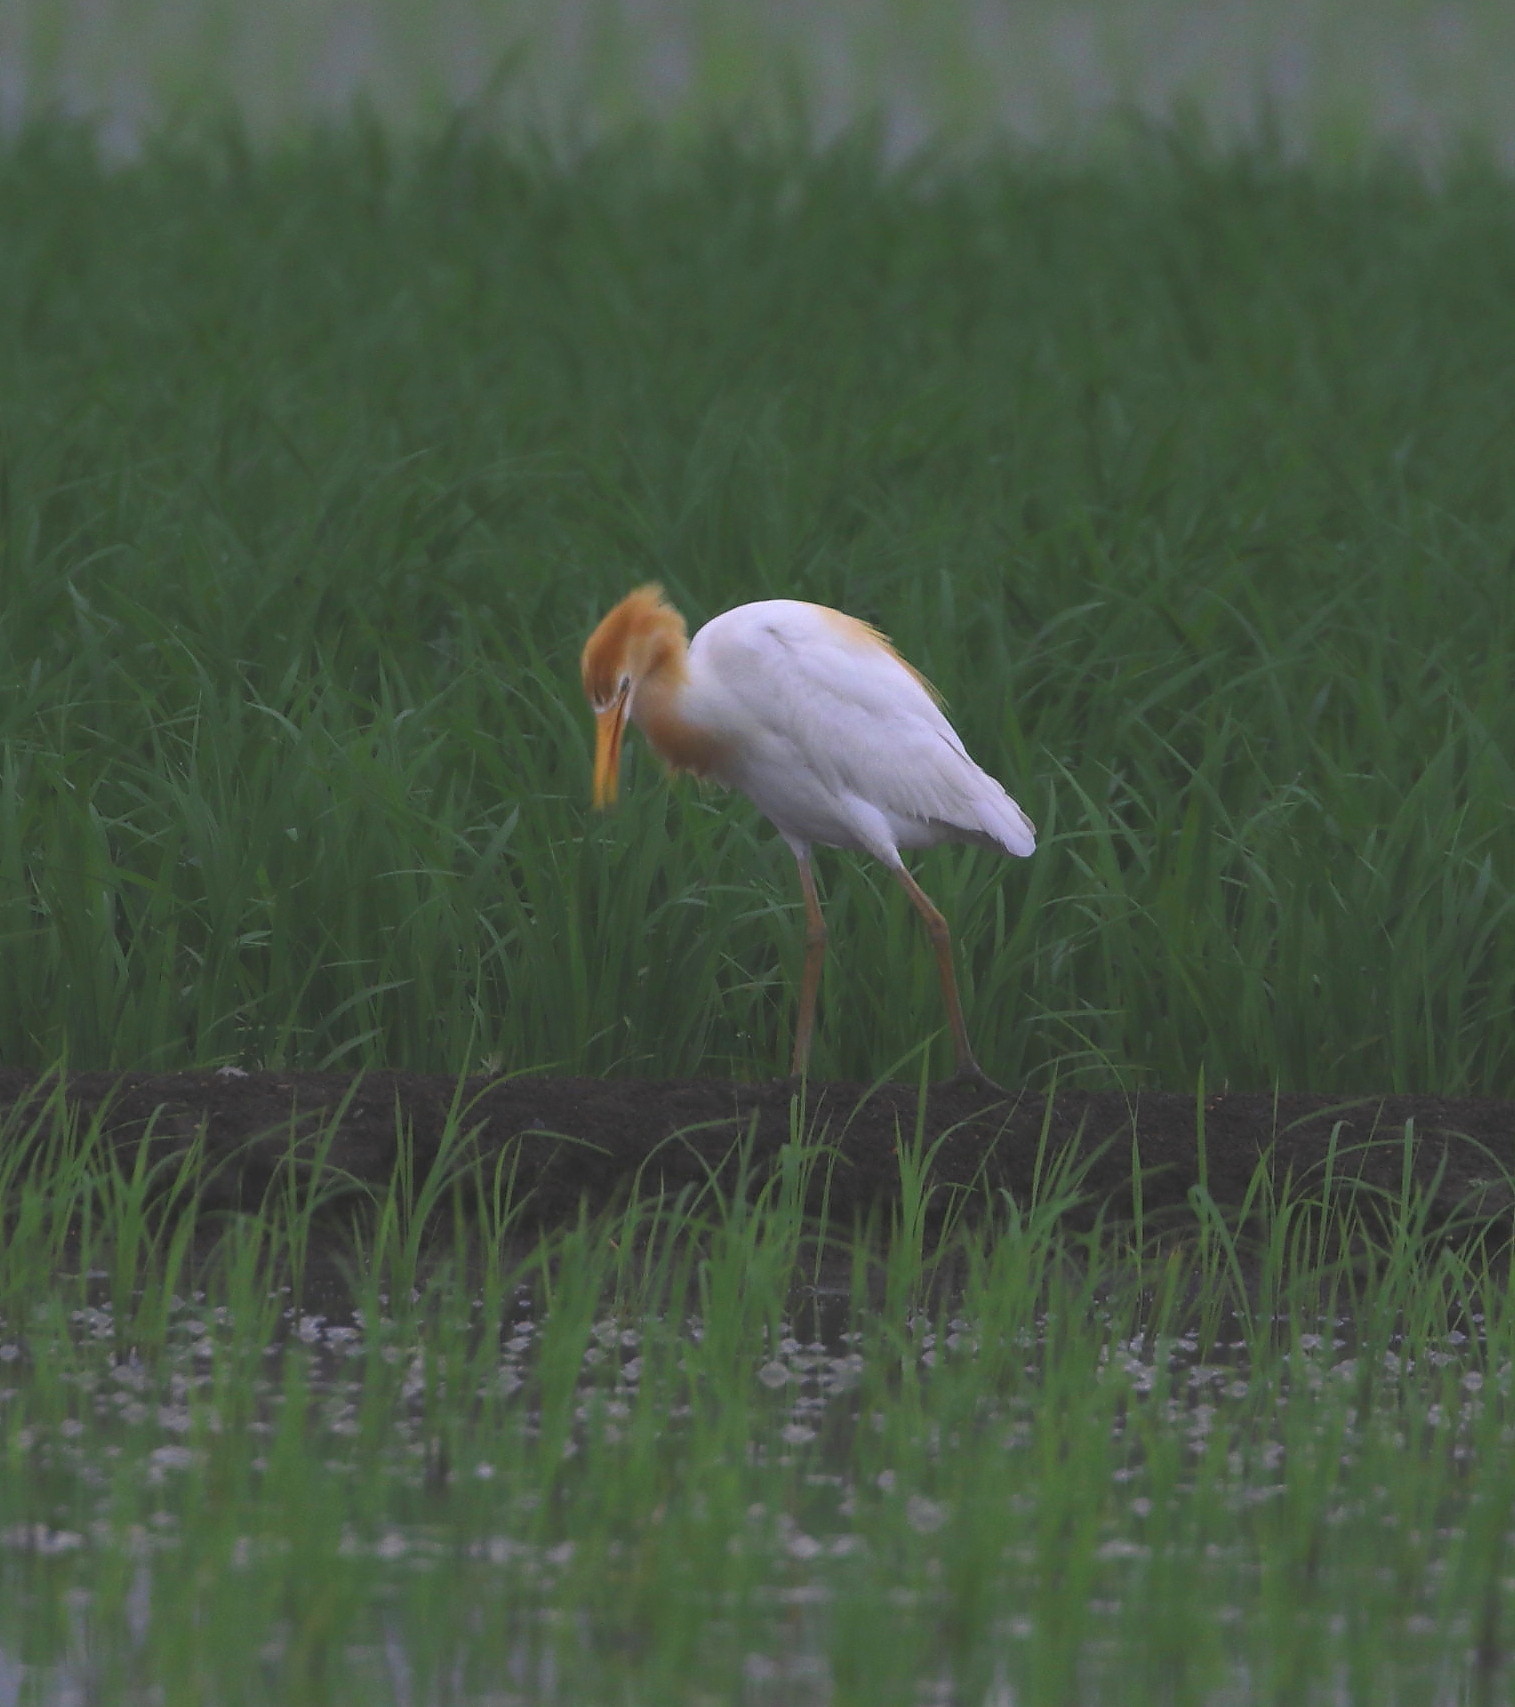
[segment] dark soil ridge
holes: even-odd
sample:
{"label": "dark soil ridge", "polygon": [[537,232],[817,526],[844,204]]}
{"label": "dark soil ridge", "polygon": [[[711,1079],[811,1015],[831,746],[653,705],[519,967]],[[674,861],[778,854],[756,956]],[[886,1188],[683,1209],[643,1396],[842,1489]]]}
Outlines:
{"label": "dark soil ridge", "polygon": [[[1515,1102],[1402,1095],[1350,1097],[1220,1093],[1203,1099],[1172,1093],[1068,1092],[996,1096],[977,1087],[951,1082],[929,1086],[923,1114],[916,1086],[811,1085],[802,1128],[835,1148],[811,1176],[809,1208],[844,1229],[900,1201],[899,1142],[929,1148],[933,1214],[954,1202],[1031,1201],[1056,1157],[1080,1169],[1070,1224],[1090,1226],[1098,1213],[1126,1220],[1139,1210],[1148,1227],[1191,1221],[1198,1187],[1228,1213],[1242,1210],[1264,1159],[1271,1184],[1318,1196],[1325,1180],[1364,1203],[1399,1201],[1407,1186],[1432,1231],[1510,1229],[1515,1213]],[[154,1160],[182,1153],[204,1138],[203,1208],[255,1209],[293,1152],[308,1159],[322,1134],[332,1134],[325,1162],[359,1184],[387,1189],[409,1146],[409,1179],[423,1181],[449,1131],[467,1133],[466,1155],[508,1170],[528,1224],[551,1227],[640,1198],[738,1182],[744,1158],[749,1191],[771,1178],[793,1128],[797,1093],[788,1082],[656,1081],[541,1076],[498,1079],[400,1073],[246,1073],[225,1069],[179,1073],[83,1072],[60,1077],[0,1069],[0,1115],[7,1144],[44,1129],[61,1098],[75,1117],[96,1122],[112,1145],[133,1150],[147,1136]]]}

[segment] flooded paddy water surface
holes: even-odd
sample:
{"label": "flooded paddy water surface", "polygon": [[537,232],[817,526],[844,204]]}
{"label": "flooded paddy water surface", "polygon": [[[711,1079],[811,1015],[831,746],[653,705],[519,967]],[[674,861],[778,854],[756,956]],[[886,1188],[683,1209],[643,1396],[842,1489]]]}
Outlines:
{"label": "flooded paddy water surface", "polygon": [[[1166,1214],[1096,1213],[1097,1098],[1070,1099],[1071,1138],[1039,1103],[1020,1185],[952,1179],[938,1159],[966,1130],[987,1160],[1011,1131],[1006,1107],[894,1125],[872,1207],[854,1193],[843,1215],[814,1213],[816,1188],[846,1170],[858,1092],[819,1093],[808,1125],[786,1086],[744,1094],[791,1104],[788,1134],[765,1145],[753,1120],[666,1134],[704,1158],[703,1179],[631,1170],[590,1216],[531,1216],[529,1170],[509,1176],[473,1098],[453,1087],[451,1136],[390,1112],[389,1164],[352,1172],[332,1160],[364,1087],[351,1084],[326,1123],[287,1126],[253,1204],[214,1189],[219,1117],[174,1120],[205,1089],[245,1079],[185,1076],[163,1133],[99,1102],[38,1083],[12,1105],[0,1345],[0,1701],[784,1702],[1474,1701],[1500,1699],[1512,1576],[1515,1319],[1496,1206],[1452,1216],[1436,1196],[1466,1145],[1502,1180],[1501,1104],[1463,1105],[1486,1142],[1363,1104],[1328,1107],[1341,1178],[1296,1177],[1264,1131],[1241,1163],[1216,1144],[1208,1180],[1247,1180],[1241,1200],[1190,1177]],[[649,1123],[687,1106],[694,1087],[642,1087]],[[1183,1098],[1149,1100],[1149,1129],[1183,1125]],[[1399,1178],[1393,1190],[1351,1162],[1382,1147]],[[880,1094],[896,1117],[916,1100],[896,1087]]]}

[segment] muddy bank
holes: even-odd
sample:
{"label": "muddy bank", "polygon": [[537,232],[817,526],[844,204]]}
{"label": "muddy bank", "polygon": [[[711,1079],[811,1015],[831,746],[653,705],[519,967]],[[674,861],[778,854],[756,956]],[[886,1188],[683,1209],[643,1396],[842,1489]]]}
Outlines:
{"label": "muddy bank", "polygon": [[[50,1123],[64,1103],[75,1117],[98,1122],[113,1144],[134,1146],[147,1136],[156,1159],[204,1141],[203,1202],[210,1208],[254,1208],[292,1151],[310,1158],[320,1139],[328,1165],[364,1185],[387,1186],[407,1143],[415,1178],[425,1177],[448,1133],[466,1135],[463,1154],[509,1169],[532,1224],[551,1225],[640,1196],[735,1180],[744,1154],[752,1182],[768,1178],[793,1128],[795,1094],[787,1083],[675,1082],[530,1077],[499,1081],[394,1073],[235,1073],[225,1071],[170,1074],[82,1072],[65,1080],[0,1070],[0,1118],[10,1144]],[[1241,1208],[1262,1160],[1273,1182],[1318,1189],[1329,1173],[1339,1190],[1398,1196],[1406,1171],[1433,1227],[1508,1225],[1515,1207],[1515,1102],[1406,1096],[1354,1098],[1214,1094],[1200,1110],[1190,1095],[1073,1092],[1002,1097],[950,1082],[930,1089],[922,1112],[916,1087],[811,1086],[805,1123],[835,1150],[811,1178],[811,1207],[844,1228],[897,1204],[900,1188],[899,1141],[929,1146],[938,1209],[960,1188],[976,1200],[1004,1191],[1027,1203],[1053,1157],[1065,1157],[1081,1171],[1074,1225],[1087,1225],[1098,1211],[1125,1218],[1139,1205],[1148,1222],[1186,1221],[1198,1185],[1229,1211]]]}

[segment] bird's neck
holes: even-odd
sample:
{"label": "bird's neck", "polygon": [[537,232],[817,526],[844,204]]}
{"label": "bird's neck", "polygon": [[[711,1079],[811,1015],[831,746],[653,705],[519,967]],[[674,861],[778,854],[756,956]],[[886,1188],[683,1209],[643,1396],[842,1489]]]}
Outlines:
{"label": "bird's neck", "polygon": [[690,681],[686,644],[673,644],[671,637],[638,684],[630,709],[632,718],[662,760],[674,770],[705,775],[718,768],[725,747],[718,734],[689,713]]}

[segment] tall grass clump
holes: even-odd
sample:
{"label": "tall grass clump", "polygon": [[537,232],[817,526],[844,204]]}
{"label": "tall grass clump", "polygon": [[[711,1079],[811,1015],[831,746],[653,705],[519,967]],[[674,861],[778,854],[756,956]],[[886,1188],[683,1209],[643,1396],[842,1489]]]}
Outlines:
{"label": "tall grass clump", "polygon": [[[1112,166],[1056,169],[1006,155],[885,169],[861,139],[814,154],[708,138],[677,151],[631,140],[561,158],[452,131],[404,148],[368,127],[254,153],[233,133],[106,172],[75,134],[39,124],[0,155],[0,1052],[13,1065],[497,1068],[768,1075],[784,1060],[801,933],[786,855],[743,802],[663,782],[635,752],[618,816],[592,819],[575,654],[592,621],[627,586],[656,576],[695,622],[743,599],[782,594],[834,603],[880,624],[943,689],[972,752],[1008,782],[1043,830],[1029,864],[944,849],[920,864],[959,937],[970,1026],[988,1069],[1015,1082],[1103,1082],[1506,1093],[1512,1082],[1512,574],[1515,504],[1505,472],[1515,188],[1471,158],[1434,186],[1389,163],[1332,178],[1261,152],[1223,155],[1157,137]],[[917,923],[877,873],[839,856],[822,865],[834,945],[813,1066],[861,1078],[914,1047],[937,1009]]]}

